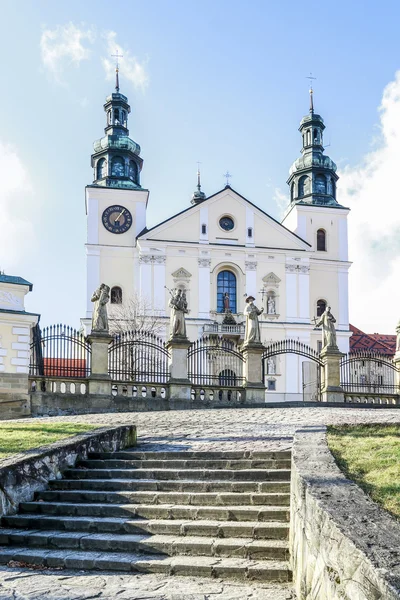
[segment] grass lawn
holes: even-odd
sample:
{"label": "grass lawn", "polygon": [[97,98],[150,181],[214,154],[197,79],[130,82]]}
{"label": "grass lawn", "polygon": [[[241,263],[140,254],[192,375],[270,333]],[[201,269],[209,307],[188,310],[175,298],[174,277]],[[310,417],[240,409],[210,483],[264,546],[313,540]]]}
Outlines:
{"label": "grass lawn", "polygon": [[394,515],[400,518],[400,425],[387,426],[371,425],[362,425],[358,426],[328,426],[328,443],[338,465],[348,478],[354,481],[377,502]]}
{"label": "grass lawn", "polygon": [[0,460],[10,456],[11,455],[52,443],[61,439],[94,429],[100,425],[96,425],[55,422],[39,422],[35,423],[14,423],[4,422],[0,423]]}

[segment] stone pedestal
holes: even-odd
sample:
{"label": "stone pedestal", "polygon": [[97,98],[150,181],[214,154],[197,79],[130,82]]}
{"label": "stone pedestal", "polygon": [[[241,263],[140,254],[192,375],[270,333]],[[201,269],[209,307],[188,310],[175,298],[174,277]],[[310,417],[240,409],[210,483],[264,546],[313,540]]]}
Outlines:
{"label": "stone pedestal", "polygon": [[263,379],[262,356],[265,349],[261,343],[249,343],[242,346],[242,352],[245,360],[244,365],[244,373],[246,393],[246,403],[256,402],[261,403],[265,403],[265,385]]}
{"label": "stone pedestal", "polygon": [[91,346],[91,374],[89,378],[89,394],[105,395],[110,396],[111,394],[111,378],[108,372],[108,347],[114,337],[106,333],[102,333],[92,332],[87,338]]}
{"label": "stone pedestal", "polygon": [[170,375],[169,386],[169,395],[170,401],[183,400],[191,401],[191,383],[188,377],[188,364],[187,359],[188,349],[191,343],[187,337],[175,337],[168,341],[166,346],[170,354],[169,361],[169,371]]}
{"label": "stone pedestal", "polygon": [[338,350],[337,346],[336,348],[327,348],[323,349],[320,355],[324,366],[322,392],[322,401],[327,402],[344,403],[344,392],[340,384],[340,366],[341,358],[345,355]]}

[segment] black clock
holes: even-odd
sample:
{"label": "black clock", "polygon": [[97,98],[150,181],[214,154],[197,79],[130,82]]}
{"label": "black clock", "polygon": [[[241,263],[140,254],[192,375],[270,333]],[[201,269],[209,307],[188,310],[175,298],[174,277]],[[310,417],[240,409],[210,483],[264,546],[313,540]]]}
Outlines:
{"label": "black clock", "polygon": [[114,205],[105,209],[102,215],[102,222],[104,226],[108,231],[112,233],[119,234],[127,232],[130,228],[132,224],[132,216],[128,209],[122,206],[118,205]]}
{"label": "black clock", "polygon": [[222,229],[226,231],[231,231],[233,228],[234,230],[234,222],[232,218],[227,216],[225,216],[220,219],[219,224]]}

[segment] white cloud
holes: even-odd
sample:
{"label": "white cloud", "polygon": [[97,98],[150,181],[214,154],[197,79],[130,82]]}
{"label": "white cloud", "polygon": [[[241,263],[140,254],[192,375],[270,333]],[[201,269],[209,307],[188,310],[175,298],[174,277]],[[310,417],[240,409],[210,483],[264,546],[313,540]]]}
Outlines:
{"label": "white cloud", "polygon": [[33,189],[27,172],[19,157],[15,148],[0,141],[0,165],[1,199],[0,240],[0,268],[7,273],[19,275],[19,272],[15,272],[19,267],[23,257],[30,253],[35,242],[34,230],[30,215],[32,203]]}
{"label": "white cloud", "polygon": [[117,53],[123,56],[119,64],[119,69],[123,85],[124,81],[130,81],[135,87],[144,89],[148,86],[149,77],[146,68],[147,61],[141,62],[134,56],[132,56],[131,52],[117,43],[116,32],[110,31],[104,34],[106,42],[108,56],[102,59],[102,63],[106,74],[106,79],[110,81],[115,81],[115,59],[110,57]]}
{"label": "white cloud", "polygon": [[338,188],[338,199],[340,203],[351,208],[349,220],[349,245],[350,259],[353,263],[350,272],[350,319],[353,324],[368,332],[394,333],[396,324],[400,317],[400,187],[398,181],[398,175],[400,167],[400,70],[384,90],[380,109],[380,138],[375,143],[375,149],[364,157],[362,164],[354,168],[349,167],[342,172]]}
{"label": "white cloud", "polygon": [[96,36],[92,29],[87,29],[79,28],[71,22],[62,26],[58,26],[54,29],[45,29],[42,34],[40,42],[42,61],[45,67],[54,77],[59,83],[63,83],[63,72],[66,66],[70,65],[79,66],[82,60],[90,59],[91,51],[88,47],[88,44],[93,44]]}

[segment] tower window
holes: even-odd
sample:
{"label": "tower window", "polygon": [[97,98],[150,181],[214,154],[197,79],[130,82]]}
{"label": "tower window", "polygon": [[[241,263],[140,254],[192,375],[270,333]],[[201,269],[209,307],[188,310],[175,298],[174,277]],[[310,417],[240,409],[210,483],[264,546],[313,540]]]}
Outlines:
{"label": "tower window", "polygon": [[205,235],[207,232],[207,226],[206,224],[202,224],[201,229],[202,234]]}
{"label": "tower window", "polygon": [[119,123],[120,125],[120,118],[119,111],[118,109],[114,109],[114,124],[118,125]]}
{"label": "tower window", "polygon": [[[237,313],[236,304],[237,293],[236,288],[236,276],[230,271],[224,270],[219,273],[217,277],[217,312],[221,313],[225,311],[227,307],[227,302],[229,302],[229,310],[233,313]],[[228,296],[228,301],[226,298],[226,293]]]}
{"label": "tower window", "polygon": [[318,143],[318,131],[315,127],[313,136],[314,138],[314,143]]}
{"label": "tower window", "polygon": [[115,177],[123,177],[125,174],[125,164],[123,158],[117,156],[112,159],[111,170],[111,175]]}
{"label": "tower window", "polygon": [[307,130],[307,145],[311,145],[311,130]]}
{"label": "tower window", "polygon": [[129,163],[129,177],[132,181],[136,182],[137,180],[137,166],[134,161],[131,160]]}
{"label": "tower window", "polygon": [[318,317],[322,315],[325,312],[327,304],[325,300],[320,299],[320,300],[317,301],[317,315]]}
{"label": "tower window", "polygon": [[121,287],[117,286],[114,286],[111,290],[111,304],[122,304],[122,291]]}
{"label": "tower window", "polygon": [[97,162],[97,166],[96,179],[101,179],[107,176],[107,166],[106,159],[102,158]]}
{"label": "tower window", "polygon": [[252,238],[253,236],[253,229],[254,228],[251,227],[247,228],[247,234],[248,238]]}
{"label": "tower window", "polygon": [[315,177],[315,181],[314,185],[315,189],[315,193],[326,194],[327,186],[326,178],[325,175],[321,174],[317,174]]}
{"label": "tower window", "polygon": [[324,229],[319,229],[317,232],[317,251],[326,251],[326,233]]}
{"label": "tower window", "polygon": [[300,198],[308,194],[309,183],[309,179],[308,177],[304,175],[299,179],[298,188],[298,195]]}
{"label": "tower window", "polygon": [[294,181],[291,185],[290,192],[291,201],[293,201],[295,196],[295,186]]}

